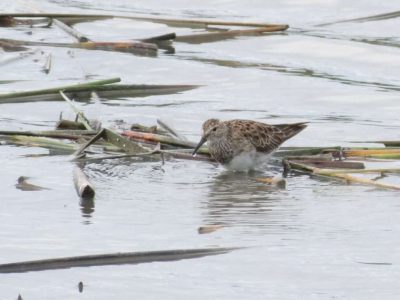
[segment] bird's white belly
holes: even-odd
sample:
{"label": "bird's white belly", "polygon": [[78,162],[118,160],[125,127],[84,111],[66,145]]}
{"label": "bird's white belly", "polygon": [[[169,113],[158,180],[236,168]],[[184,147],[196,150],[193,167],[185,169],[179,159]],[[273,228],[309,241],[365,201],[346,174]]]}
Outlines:
{"label": "bird's white belly", "polygon": [[257,152],[254,150],[255,151],[245,152],[240,153],[242,154],[237,155],[227,164],[224,166],[230,170],[239,171],[246,171],[253,170],[261,166],[267,161],[270,156],[266,154]]}

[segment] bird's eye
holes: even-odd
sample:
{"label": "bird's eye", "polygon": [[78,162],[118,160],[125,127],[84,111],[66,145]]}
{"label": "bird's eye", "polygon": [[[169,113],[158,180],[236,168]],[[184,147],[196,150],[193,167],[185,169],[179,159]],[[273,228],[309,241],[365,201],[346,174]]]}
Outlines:
{"label": "bird's eye", "polygon": [[215,127],[211,130],[215,132],[217,129],[216,127]]}

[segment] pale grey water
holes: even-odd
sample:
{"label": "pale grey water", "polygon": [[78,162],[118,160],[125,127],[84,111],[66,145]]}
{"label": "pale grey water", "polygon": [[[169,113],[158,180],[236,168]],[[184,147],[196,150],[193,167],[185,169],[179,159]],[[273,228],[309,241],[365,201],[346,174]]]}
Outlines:
{"label": "pale grey water", "polygon": [[[72,182],[73,164],[67,156],[25,157],[29,154],[49,153],[44,149],[7,146],[0,146],[2,195],[0,203],[0,263],[56,257],[125,251],[140,251],[217,246],[252,246],[247,249],[223,255],[183,261],[135,265],[95,267],[0,275],[0,299],[15,299],[19,293],[26,299],[108,299],[112,297],[148,299],[328,299],[398,299],[400,292],[400,208],[398,192],[319,180],[302,175],[288,177],[286,190],[277,190],[254,181],[254,176],[227,173],[210,163],[172,160],[162,166],[159,162],[108,161],[88,164],[85,168],[97,189],[94,212],[82,210]],[[105,1],[1,1],[1,11],[31,11],[32,6],[44,11],[63,12],[161,15],[169,17],[189,17],[291,24],[291,29],[284,33],[260,37],[246,37],[200,45],[175,43],[176,54],[149,58],[111,52],[74,50],[72,58],[67,49],[40,48],[53,56],[53,68],[49,75],[40,72],[46,56],[38,53],[29,58],[1,66],[1,80],[25,80],[17,83],[0,85],[0,92],[60,85],[84,80],[119,76],[127,83],[168,84],[202,84],[200,88],[180,94],[104,101],[102,105],[82,102],[82,107],[90,117],[100,117],[106,127],[120,118],[130,123],[154,124],[157,118],[165,119],[193,140],[199,138],[201,122],[210,117],[251,119],[273,123],[311,121],[310,127],[285,145],[350,145],[353,140],[399,139],[400,78],[399,19],[395,18],[366,22],[341,23],[322,27],[317,24],[398,11],[400,6],[397,1],[255,1]],[[1,105],[0,129],[51,129],[61,111],[72,118],[68,105],[60,101]],[[187,28],[169,28],[164,25],[117,19],[76,25],[77,29],[97,40],[115,40],[145,37],[170,32],[187,33]],[[0,29],[1,37],[64,42],[72,40],[58,29]],[[31,176],[33,182],[52,189],[39,192],[23,192],[13,187],[20,175]],[[197,228],[205,224],[223,224],[224,228],[209,235],[198,235]],[[78,281],[84,282],[84,292],[79,294]],[[274,168],[266,174],[279,174],[279,168]],[[2,60],[16,53],[1,53]]]}

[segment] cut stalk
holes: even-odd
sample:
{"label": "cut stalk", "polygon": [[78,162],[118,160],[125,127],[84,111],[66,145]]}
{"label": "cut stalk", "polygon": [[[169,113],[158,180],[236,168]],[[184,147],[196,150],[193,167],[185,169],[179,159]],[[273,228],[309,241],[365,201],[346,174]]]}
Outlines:
{"label": "cut stalk", "polygon": [[78,194],[82,199],[93,199],[95,195],[95,191],[93,186],[84,172],[77,165],[74,169],[73,174],[73,178],[75,187]]}
{"label": "cut stalk", "polygon": [[78,42],[86,42],[90,41],[89,38],[88,38],[70,26],[61,21],[57,19],[53,18],[52,21],[52,23],[70,35],[76,39],[77,39]]}
{"label": "cut stalk", "polygon": [[44,64],[43,71],[44,73],[49,74],[51,69],[52,61],[52,56],[53,55],[49,54],[46,59],[45,66]]}

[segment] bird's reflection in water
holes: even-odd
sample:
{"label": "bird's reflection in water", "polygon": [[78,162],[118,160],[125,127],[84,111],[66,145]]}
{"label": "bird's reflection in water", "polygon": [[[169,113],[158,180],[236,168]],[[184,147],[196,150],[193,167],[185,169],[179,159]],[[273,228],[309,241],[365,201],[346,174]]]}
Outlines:
{"label": "bird's reflection in water", "polygon": [[256,178],[273,175],[258,172],[246,173],[225,172],[216,176],[211,184],[205,211],[204,219],[204,223],[227,226],[243,226],[272,227],[281,229],[287,225],[288,219],[288,215],[293,214],[289,206],[281,202],[288,198],[288,192],[283,189],[263,183],[257,181]]}

